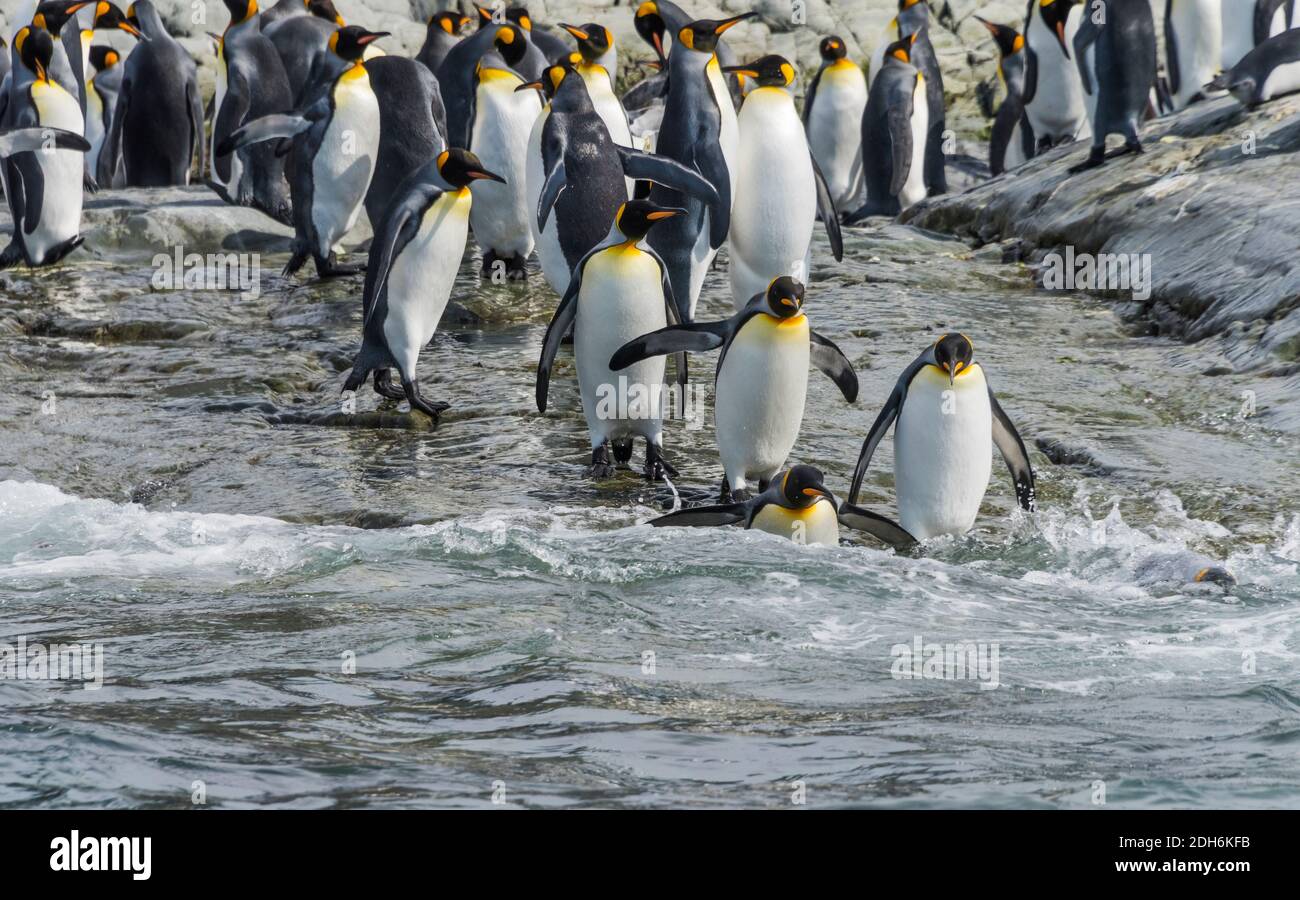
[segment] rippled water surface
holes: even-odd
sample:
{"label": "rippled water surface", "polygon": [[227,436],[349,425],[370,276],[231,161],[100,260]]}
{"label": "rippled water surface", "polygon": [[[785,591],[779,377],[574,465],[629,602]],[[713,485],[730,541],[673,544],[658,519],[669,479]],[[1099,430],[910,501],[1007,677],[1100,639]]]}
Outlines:
{"label": "rippled water surface", "polygon": [[[339,391],[360,336],[359,279],[319,285],[280,279],[283,255],[264,256],[262,294],[151,292],[149,254],[85,255],[55,270],[0,274],[0,638],[104,643],[106,684],[98,692],[59,682],[0,681],[0,803],[12,806],[188,806],[197,779],[212,806],[487,806],[496,798],[517,806],[788,806],[800,781],[809,806],[1092,806],[1100,780],[1109,806],[1300,806],[1300,525],[1296,436],[1270,425],[1270,411],[1296,384],[1228,374],[1214,347],[1142,336],[1103,299],[1035,291],[1029,270],[955,242],[885,224],[848,233],[845,263],[833,264],[820,233],[807,314],[857,365],[863,393],[852,407],[816,372],[795,459],[819,465],[842,495],[862,440],[901,368],[941,330],[964,330],[1028,444],[1056,442],[1055,464],[1036,448],[1040,512],[1020,515],[999,462],[976,531],[899,556],[858,535],[825,549],[731,529],[652,529],[645,525],[672,497],[629,472],[599,486],[583,478],[588,449],[570,353],[562,350],[546,417],[533,408],[533,368],[555,298],[538,273],[525,285],[483,286],[467,258],[444,326],[421,361],[425,394],[454,404],[436,432],[308,424],[339,410]],[[973,681],[893,678],[893,647],[969,640],[999,648],[998,688]],[[688,502],[711,495],[721,474],[709,423],[698,431],[671,423],[665,444]],[[1224,561],[1239,581],[1229,589],[1140,578],[1144,559],[1189,548]],[[866,502],[892,513],[891,440],[885,440],[868,480]],[[710,274],[700,316],[729,313],[725,267]],[[1257,415],[1242,418],[1242,391],[1255,391]],[[712,359],[696,358],[695,379],[710,382]],[[368,389],[356,400],[362,413],[378,406]]]}

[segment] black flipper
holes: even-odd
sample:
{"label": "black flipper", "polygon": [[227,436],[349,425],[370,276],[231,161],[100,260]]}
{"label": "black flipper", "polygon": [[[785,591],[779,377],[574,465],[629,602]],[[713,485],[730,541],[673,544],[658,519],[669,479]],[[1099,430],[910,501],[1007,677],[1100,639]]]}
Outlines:
{"label": "black flipper", "polygon": [[825,226],[835,260],[842,261],[843,257],[843,247],[842,234],[835,204],[824,176],[815,158],[810,152],[810,158],[814,174],[816,189],[818,210]]}
{"label": "black flipper", "polygon": [[545,229],[546,222],[552,209],[566,186],[567,176],[562,155],[552,170],[548,174],[539,199],[538,213],[538,226],[540,231]]}
{"label": "black flipper", "polygon": [[623,147],[616,146],[626,176],[634,179],[651,181],[689,195],[712,207],[719,203],[719,193],[711,183],[694,170],[670,158]]}
{"label": "black flipper", "polygon": [[730,320],[719,322],[670,326],[633,339],[618,349],[611,358],[609,366],[612,371],[619,371],[637,362],[654,356],[685,352],[703,352],[721,347],[726,341],[730,328]]}
{"label": "black flipper", "polygon": [[1006,169],[1006,154],[1017,125],[1023,117],[1023,108],[1020,100],[1009,95],[1000,106],[995,117],[990,136],[990,157],[989,162],[991,174],[996,175],[1002,174]]}
{"label": "black flipper", "polygon": [[852,504],[856,502],[865,474],[875,450],[887,431],[900,413],[913,377],[932,357],[933,347],[918,356],[904,371],[896,383],[895,387],[871,428],[865,440],[856,465],[848,497],[848,503]]}
{"label": "black flipper", "polygon": [[[213,180],[224,182],[230,180],[232,167],[229,154],[220,152],[220,145],[239,128],[247,114],[250,106],[249,88],[240,77],[240,84],[232,84],[215,116],[213,125],[214,145],[214,157],[212,161]],[[115,122],[120,112],[120,107],[123,97],[119,96],[119,107],[114,116]]]}
{"label": "black flipper", "polygon": [[235,130],[218,143],[215,149],[218,156],[226,156],[254,143],[291,138],[310,128],[312,120],[305,116],[290,114],[271,114],[251,121]]}
{"label": "black flipper", "polygon": [[704,506],[680,510],[652,520],[648,523],[654,527],[677,526],[688,527],[711,527],[727,525],[743,524],[748,519],[749,503],[734,503],[724,505]]}
{"label": "black flipper", "polygon": [[44,126],[40,127],[17,128],[0,131],[0,159],[17,153],[42,150],[48,146],[47,141],[52,139],[56,148],[85,152],[90,151],[90,145],[81,135],[62,129]]}
{"label": "black flipper", "polygon": [[910,173],[913,151],[913,140],[911,128],[911,119],[913,111],[914,90],[907,103],[892,107],[887,111],[887,120],[891,143],[891,162],[892,168],[889,192],[891,196],[896,197],[900,194]]}
{"label": "black flipper", "polygon": [[1024,83],[1021,98],[1022,102],[1026,107],[1030,104],[1036,95],[1037,81],[1037,55],[1033,49],[1026,45],[1024,51],[1026,55]]}
{"label": "black flipper", "polygon": [[810,331],[810,358],[813,365],[833,380],[847,401],[851,403],[855,402],[859,388],[857,376],[850,362],[836,345],[824,336],[814,331]]}
{"label": "black flipper", "polygon": [[719,143],[715,141],[697,145],[697,153],[695,161],[700,173],[709,181],[716,190],[718,197],[717,203],[709,207],[710,217],[710,229],[709,244],[711,249],[718,249],[726,239],[730,226],[730,214],[732,194],[729,171]]}
{"label": "black flipper", "polygon": [[[1165,10],[1164,27],[1166,47],[1166,64],[1168,85],[1171,95],[1178,93],[1180,86],[1180,73],[1178,59],[1177,44],[1171,17],[1173,0],[1166,0]],[[1267,35],[1267,26],[1264,34]]]}
{"label": "black flipper", "polygon": [[828,64],[823,63],[816,73],[806,92],[802,120],[806,130],[810,121],[811,115],[821,78]]}
{"label": "black flipper", "polygon": [[1091,95],[1093,91],[1092,80],[1087,68],[1085,56],[1088,47],[1097,40],[1100,34],[1100,26],[1094,22],[1092,16],[1085,14],[1072,42],[1075,55],[1075,63],[1081,79],[1083,88],[1086,94]]}
{"label": "black flipper", "polygon": [[1007,464],[1013,479],[1018,503],[1024,510],[1031,511],[1035,510],[1035,484],[1033,472],[1024,443],[1014,426],[999,404],[990,387],[989,398],[992,415],[992,436],[994,442]]}
{"label": "black flipper", "polygon": [[578,298],[583,270],[588,258],[584,257],[575,268],[564,296],[560,302],[546,332],[538,365],[536,381],[536,401],[539,412],[545,413],[548,399],[550,374],[563,337],[570,331],[576,318]]}
{"label": "black flipper", "polygon": [[201,97],[196,81],[190,81],[186,88],[191,134],[191,139],[193,143],[192,154],[197,151],[198,165],[198,172],[201,177],[205,170],[207,150],[205,138],[204,113]]}
{"label": "black flipper", "polygon": [[898,524],[887,518],[847,502],[841,505],[838,516],[839,522],[846,527],[867,533],[897,549],[902,549],[917,543],[915,538]]}

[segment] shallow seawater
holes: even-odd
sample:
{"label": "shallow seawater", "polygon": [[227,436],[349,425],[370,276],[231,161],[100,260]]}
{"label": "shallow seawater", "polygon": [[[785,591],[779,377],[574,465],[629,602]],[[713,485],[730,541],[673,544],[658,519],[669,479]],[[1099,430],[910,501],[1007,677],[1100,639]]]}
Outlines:
{"label": "shallow seawater", "polygon": [[[854,535],[837,548],[808,547],[736,529],[652,529],[644,523],[673,499],[631,471],[599,486],[584,478],[588,449],[570,352],[562,351],[545,417],[533,407],[533,370],[555,298],[538,272],[525,286],[482,284],[467,256],[445,325],[421,360],[425,395],[454,404],[435,432],[296,424],[340,409],[339,392],[360,336],[359,278],[319,285],[279,278],[284,255],[263,256],[261,294],[151,291],[149,256],[87,258],[46,272],[0,272],[0,642],[103,642],[105,685],[0,679],[0,806],[188,806],[197,780],[210,806],[490,806],[495,798],[513,806],[791,806],[801,783],[807,806],[1094,806],[1100,781],[1111,807],[1300,805],[1300,459],[1295,435],[1270,426],[1270,391],[1247,375],[1205,376],[1220,360],[1208,349],[1135,334],[1103,299],[1035,290],[1028,270],[929,234],[881,224],[848,232],[846,261],[835,265],[819,232],[807,314],[857,365],[863,392],[852,407],[815,371],[795,460],[817,464],[842,495],[864,436],[904,364],[945,329],[968,333],[1002,403],[1031,447],[1039,481],[1039,512],[1020,514],[1000,460],[976,531],[901,555]],[[701,429],[670,423],[665,447],[688,502],[713,495],[720,477],[709,417]],[[897,678],[897,656],[920,644],[974,642],[997,667],[964,679]],[[1146,558],[1189,549],[1221,560],[1239,579],[1235,587],[1154,582],[1139,577]],[[865,503],[892,514],[892,441],[885,440],[869,475]],[[725,267],[710,273],[700,317],[729,313]],[[1071,449],[1055,464],[1033,445],[1040,437]],[[693,361],[694,381],[710,385],[713,359]],[[1243,391],[1262,397],[1254,416],[1242,417]],[[355,401],[361,412],[378,406],[368,388]]]}

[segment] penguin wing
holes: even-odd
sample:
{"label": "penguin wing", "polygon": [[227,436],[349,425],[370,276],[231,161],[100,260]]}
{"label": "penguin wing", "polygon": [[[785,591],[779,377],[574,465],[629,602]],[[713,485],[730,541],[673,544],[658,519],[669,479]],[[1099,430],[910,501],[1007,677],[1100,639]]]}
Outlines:
{"label": "penguin wing", "polygon": [[1009,94],[1000,106],[995,117],[990,136],[990,154],[989,163],[991,173],[996,176],[1005,171],[1006,153],[1017,125],[1023,119],[1023,108],[1020,100]]}
{"label": "penguin wing", "polygon": [[903,549],[916,543],[916,539],[908,532],[895,522],[861,507],[847,502],[841,505],[838,515],[839,522],[844,526],[867,533],[897,549]]}
{"label": "penguin wing", "polygon": [[551,211],[567,183],[567,175],[562,152],[555,164],[548,172],[540,195],[537,213],[537,219],[539,232],[544,230]]}
{"label": "penguin wing", "polygon": [[847,401],[851,403],[855,402],[859,388],[857,376],[851,364],[838,347],[823,335],[810,330],[810,358],[813,365],[834,381]]}
{"label": "penguin wing", "polygon": [[[211,166],[217,174],[217,180],[224,182],[229,181],[232,169],[229,152],[221,149],[222,145],[239,127],[248,112],[250,105],[249,87],[235,69],[235,75],[215,116],[213,127],[214,155]],[[126,98],[124,91],[119,100],[114,116],[115,122],[122,112]]]}
{"label": "penguin wing", "polygon": [[122,79],[117,99],[113,106],[112,112],[98,161],[96,175],[101,180],[109,187],[113,187],[113,178],[117,168],[116,162],[120,157],[121,135],[129,103],[130,81],[125,74]]}
{"label": "penguin wing", "polygon": [[[1282,5],[1285,0],[1256,0],[1253,13],[1253,43],[1257,46],[1269,38],[1269,33],[1271,29],[1271,22],[1278,7]],[[1166,35],[1168,35],[1168,18],[1169,10],[1167,6],[1166,11]],[[1291,16],[1286,16],[1288,23]]]}
{"label": "penguin wing", "polygon": [[933,348],[929,348],[915,359],[900,376],[890,396],[872,426],[865,440],[855,467],[847,503],[855,503],[871,459],[879,443],[902,410],[911,381],[918,371],[933,358]]}
{"label": "penguin wing", "polygon": [[899,105],[890,108],[887,113],[887,122],[891,146],[892,173],[889,189],[890,196],[900,195],[910,173],[913,152],[911,127],[912,105],[910,93]]}
{"label": "penguin wing", "polygon": [[1027,43],[1024,49],[1025,55],[1025,63],[1024,84],[1021,98],[1024,105],[1028,106],[1033,100],[1036,94],[1038,65],[1037,54]]}
{"label": "penguin wing", "polygon": [[709,245],[711,249],[719,248],[725,240],[729,231],[732,196],[729,170],[719,140],[697,142],[694,149],[694,161],[700,174],[712,184],[718,196],[717,201],[709,206],[710,226]]}
{"label": "penguin wing", "polygon": [[843,255],[842,233],[838,216],[833,197],[826,182],[824,175],[810,149],[810,158],[814,174],[818,209],[827,232],[835,261],[842,261]]}
{"label": "penguin wing", "polygon": [[55,148],[86,152],[90,150],[90,144],[80,135],[63,129],[48,127],[36,128],[19,128],[0,131],[0,158],[7,157],[17,153],[47,149],[49,140],[53,139]]}
{"label": "penguin wing", "polygon": [[729,504],[706,506],[684,509],[650,520],[649,524],[653,527],[677,526],[688,527],[707,527],[740,524],[745,523],[750,517],[750,503],[734,503]]}
{"label": "penguin wing", "polygon": [[662,71],[641,81],[627,91],[621,99],[626,110],[638,111],[647,108],[657,99],[666,96],[668,87],[668,77],[666,72]]}
{"label": "penguin wing", "polygon": [[810,84],[806,93],[802,119],[806,130],[809,123],[821,77],[827,66],[824,62],[814,76]]}
{"label": "penguin wing", "polygon": [[[1180,76],[1177,43],[1175,32],[1171,17],[1173,0],[1166,0],[1164,26],[1166,49],[1166,64],[1169,87],[1171,94],[1177,94],[1180,88]],[[1261,3],[1257,3],[1257,9]]]}
{"label": "penguin wing", "polygon": [[620,347],[610,359],[609,366],[612,371],[620,371],[635,363],[651,357],[682,352],[704,352],[722,347],[728,340],[731,332],[731,319],[719,322],[673,325],[638,337]]}
{"label": "penguin wing", "polygon": [[236,129],[217,145],[216,150],[217,155],[227,155],[254,143],[292,138],[310,128],[314,120],[305,115],[285,114],[276,113],[257,118]]}
{"label": "penguin wing", "polygon": [[1091,16],[1085,16],[1083,23],[1077,31],[1072,43],[1075,54],[1075,63],[1080,76],[1085,93],[1089,95],[1093,94],[1092,79],[1087,66],[1085,56],[1088,47],[1097,40],[1100,33],[1100,26],[1095,24]]}
{"label": "penguin wing", "polygon": [[648,180],[689,195],[708,205],[717,205],[720,196],[714,186],[697,172],[670,158],[616,145],[625,175],[631,178]]}
{"label": "penguin wing", "polygon": [[[191,136],[193,144],[192,152],[198,152],[198,172],[202,175],[206,166],[206,148],[203,105],[197,81],[197,72],[191,72],[186,88]],[[111,181],[107,182],[111,187]]]}
{"label": "penguin wing", "polygon": [[1013,479],[1018,503],[1024,509],[1030,511],[1035,510],[1035,483],[1032,469],[1025,446],[1015,427],[999,404],[990,387],[989,398],[992,415],[992,436],[994,442],[1007,464]]}
{"label": "penguin wing", "polygon": [[367,284],[368,289],[363,298],[364,324],[368,325],[371,317],[378,305],[375,300],[381,296],[398,247],[406,245],[418,230],[421,212],[434,202],[444,192],[429,185],[416,188],[391,204],[372,240],[367,267],[367,275],[373,272],[373,285]]}
{"label": "penguin wing", "polygon": [[540,413],[546,412],[550,375],[562,338],[572,329],[575,320],[582,276],[586,265],[592,255],[609,247],[609,243],[602,243],[587,253],[574,268],[569,284],[546,331],[539,360],[536,379],[536,402]]}

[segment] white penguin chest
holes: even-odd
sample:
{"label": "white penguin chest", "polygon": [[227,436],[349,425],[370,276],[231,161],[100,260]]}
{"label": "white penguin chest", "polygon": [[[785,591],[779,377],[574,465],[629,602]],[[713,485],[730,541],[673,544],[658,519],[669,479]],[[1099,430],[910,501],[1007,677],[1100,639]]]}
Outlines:
{"label": "white penguin chest", "polygon": [[992,459],[992,426],[987,384],[978,364],[964,370],[950,386],[947,374],[928,365],[914,376],[895,427],[895,481],[900,525],[919,540],[942,534],[963,534],[973,525],[990,478]]}
{"label": "white penguin chest", "polygon": [[333,89],[334,109],[312,163],[313,191],[312,217],[321,243],[320,251],[327,254],[355,225],[374,172],[379,147],[379,106],[364,67],[358,64],[338,78]]}
{"label": "white penguin chest", "polygon": [[861,121],[868,97],[866,80],[859,68],[847,60],[841,60],[828,67],[823,73],[809,120],[808,141],[826,180],[837,208],[842,210],[852,198],[856,186],[854,182],[855,166],[859,156],[861,139]]}
{"label": "white penguin chest", "polygon": [[[1058,138],[1064,136],[1075,136],[1081,123],[1086,117],[1082,86],[1074,59],[1066,57],[1055,33],[1048,29],[1041,16],[1041,11],[1035,8],[1031,15],[1026,41],[1037,56],[1037,80],[1034,100],[1026,107],[1026,113],[1034,127],[1035,137]],[[1073,6],[1067,18],[1065,32],[1067,45],[1071,45],[1081,23],[1081,9]]]}
{"label": "white penguin chest", "polygon": [[806,509],[792,510],[770,503],[763,506],[753,518],[750,528],[784,537],[803,544],[838,545],[839,537],[839,526],[836,512],[831,503],[824,499],[819,499]]}
{"label": "white penguin chest", "polygon": [[[515,88],[523,83],[515,74],[493,69],[484,69],[480,74],[470,149],[479,156],[485,168],[505,178],[506,184],[489,181],[479,181],[474,185],[475,202],[471,212],[471,222],[477,242],[486,250],[492,250],[503,256],[526,255],[532,251],[535,222],[530,225],[527,198],[528,140],[541,110],[537,91],[516,92]],[[535,218],[536,208],[534,204],[531,215]]]}
{"label": "white penguin chest", "polygon": [[579,69],[595,109],[609,131],[611,139],[620,146],[634,147],[625,110],[613,90],[608,72],[600,65],[583,65]]}
{"label": "white penguin chest", "polygon": [[[79,232],[82,207],[84,154],[79,151],[56,149],[49,153],[39,152],[34,155],[44,178],[40,220],[34,232],[24,236],[23,240],[29,254],[38,261],[44,258],[46,252],[75,236]],[[80,135],[84,135],[84,122],[78,101],[56,82],[36,81],[31,88],[31,98],[41,125],[70,131]]]}
{"label": "white penguin chest", "polygon": [[816,210],[816,185],[806,138],[791,96],[781,88],[761,87],[749,92],[739,115],[741,141],[733,187],[733,216],[730,236],[732,253],[783,272],[802,264],[811,239]]}
{"label": "white penguin chest", "polygon": [[925,81],[923,76],[918,73],[913,93],[912,114],[910,125],[912,142],[910,163],[907,177],[898,197],[901,208],[905,209],[923,199],[927,192],[924,178],[926,144],[928,136],[929,112],[925,94]]}
{"label": "white penguin chest", "polygon": [[[738,120],[727,84],[716,56],[707,63],[706,73],[720,116],[719,142],[733,185],[737,168],[737,157],[740,142]],[[733,206],[736,192],[732,190]]]}

